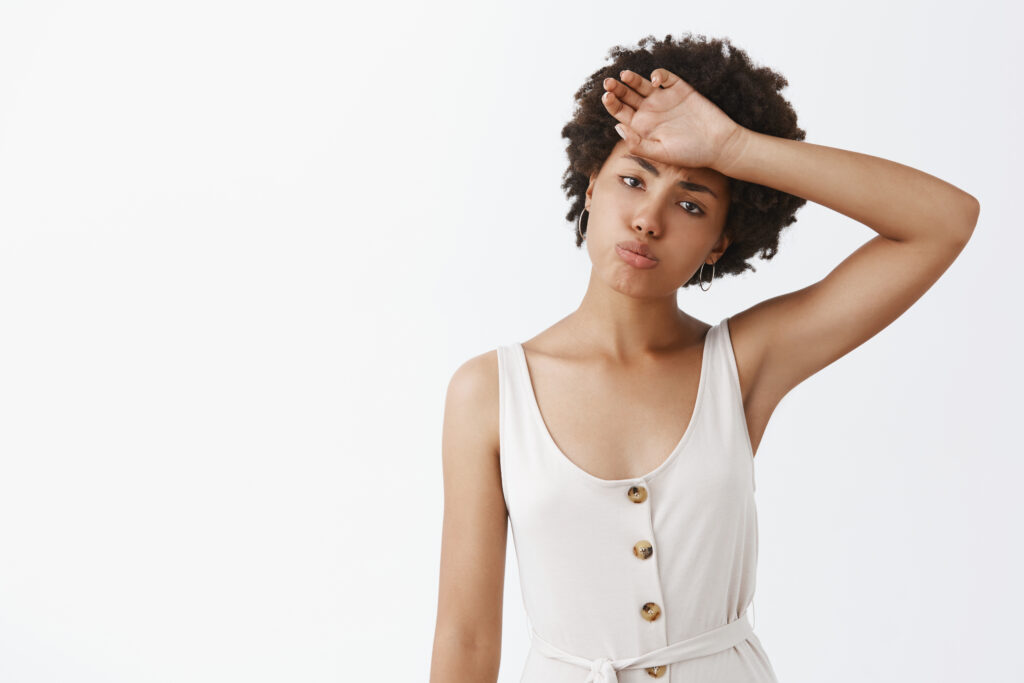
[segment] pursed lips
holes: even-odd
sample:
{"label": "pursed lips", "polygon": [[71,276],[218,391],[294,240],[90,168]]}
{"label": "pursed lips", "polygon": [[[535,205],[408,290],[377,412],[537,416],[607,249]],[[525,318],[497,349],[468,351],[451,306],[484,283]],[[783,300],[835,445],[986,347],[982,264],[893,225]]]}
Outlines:
{"label": "pursed lips", "polygon": [[652,254],[649,247],[645,243],[634,240],[625,240],[615,243],[620,248],[629,251],[649,259],[657,261],[657,257]]}

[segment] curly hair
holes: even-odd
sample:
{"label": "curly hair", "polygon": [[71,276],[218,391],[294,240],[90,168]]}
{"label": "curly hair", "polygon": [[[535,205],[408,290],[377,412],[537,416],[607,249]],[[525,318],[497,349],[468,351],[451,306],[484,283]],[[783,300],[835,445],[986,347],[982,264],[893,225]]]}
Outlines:
{"label": "curly hair", "polygon": [[[609,50],[607,58],[615,61],[594,72],[575,94],[576,106],[572,119],[562,129],[561,136],[569,140],[566,149],[570,164],[563,175],[562,188],[573,204],[565,218],[572,222],[578,248],[583,240],[574,226],[584,210],[586,190],[592,174],[598,172],[614,147],[621,139],[614,129],[617,120],[608,112],[601,100],[604,78],[618,78],[621,71],[627,69],[647,77],[656,68],[665,68],[686,81],[739,125],[757,132],[794,140],[805,140],[805,131],[797,126],[797,116],[791,104],[777,92],[789,84],[784,76],[764,66],[756,66],[744,51],[732,45],[728,39],[711,39],[686,33],[677,41],[668,35],[660,42],[651,34],[641,39],[636,50],[617,45]],[[808,200],[769,187],[728,177],[731,196],[724,232],[730,239],[729,246],[715,264],[714,277],[757,269],[747,261],[757,254],[765,260],[776,256],[781,230],[796,221],[795,213]],[[683,287],[698,283],[698,271]]]}

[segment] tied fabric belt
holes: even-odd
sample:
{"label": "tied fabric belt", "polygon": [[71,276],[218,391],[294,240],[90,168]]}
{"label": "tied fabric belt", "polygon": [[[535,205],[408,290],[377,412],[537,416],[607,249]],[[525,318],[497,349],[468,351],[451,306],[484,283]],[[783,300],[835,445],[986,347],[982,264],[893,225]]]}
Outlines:
{"label": "tied fabric belt", "polygon": [[635,669],[666,665],[676,662],[711,654],[728,649],[745,641],[754,631],[744,611],[739,618],[725,625],[635,657],[614,660],[603,658],[592,660],[568,653],[540,637],[531,626],[532,643],[540,652],[548,657],[590,669],[590,672],[584,683],[618,683],[617,671],[624,669]]}

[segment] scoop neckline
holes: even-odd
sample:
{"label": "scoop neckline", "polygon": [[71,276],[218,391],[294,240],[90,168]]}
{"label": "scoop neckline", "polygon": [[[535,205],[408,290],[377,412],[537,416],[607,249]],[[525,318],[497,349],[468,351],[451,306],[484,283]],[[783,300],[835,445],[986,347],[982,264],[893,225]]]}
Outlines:
{"label": "scoop neckline", "polygon": [[681,437],[663,461],[648,473],[636,477],[617,479],[604,479],[587,471],[568,458],[555,441],[541,413],[522,343],[514,343],[519,355],[521,376],[523,376],[528,393],[527,400],[530,406],[529,410],[536,425],[542,433],[547,445],[554,455],[571,470],[581,475],[586,479],[603,486],[618,486],[648,481],[667,468],[677,457],[689,440],[693,431],[703,403],[703,397],[707,380],[707,371],[710,337],[720,323],[709,327],[702,343],[701,362],[697,393],[691,416]]}

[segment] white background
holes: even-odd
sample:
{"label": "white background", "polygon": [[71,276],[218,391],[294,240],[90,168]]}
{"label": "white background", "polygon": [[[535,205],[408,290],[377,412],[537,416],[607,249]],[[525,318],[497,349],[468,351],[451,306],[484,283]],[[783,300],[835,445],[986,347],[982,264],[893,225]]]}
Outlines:
{"label": "white background", "polygon": [[[943,178],[979,198],[983,210],[974,237],[949,272],[891,327],[791,391],[775,412],[756,457],[761,548],[755,619],[757,631],[782,682],[1020,681],[1023,606],[1020,287],[1021,17],[1009,3],[579,2],[508,3],[118,2],[4,2],[0,6],[0,680],[18,682],[427,681],[436,611],[442,504],[440,441],[445,389],[455,367],[499,344],[526,340],[576,308],[590,274],[586,252],[575,249],[560,181],[566,162],[560,130],[571,114],[573,93],[617,45],[687,32],[728,37],[755,60],[784,74],[807,141],[887,157]],[[711,324],[768,297],[814,283],[875,233],[845,216],[810,202],[783,235],[779,254],[750,273],[680,294],[683,309]],[[510,533],[501,682],[517,682],[528,642]]]}

